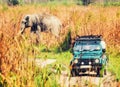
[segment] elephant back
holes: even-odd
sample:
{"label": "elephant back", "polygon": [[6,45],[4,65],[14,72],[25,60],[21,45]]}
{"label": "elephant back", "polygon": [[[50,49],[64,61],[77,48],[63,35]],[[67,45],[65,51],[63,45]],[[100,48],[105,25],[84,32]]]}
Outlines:
{"label": "elephant back", "polygon": [[59,33],[61,29],[62,24],[60,20],[55,16],[50,15],[46,15],[42,18],[41,22],[44,26],[44,28],[48,28],[44,30],[50,30],[52,33],[53,34],[58,37],[59,35]]}

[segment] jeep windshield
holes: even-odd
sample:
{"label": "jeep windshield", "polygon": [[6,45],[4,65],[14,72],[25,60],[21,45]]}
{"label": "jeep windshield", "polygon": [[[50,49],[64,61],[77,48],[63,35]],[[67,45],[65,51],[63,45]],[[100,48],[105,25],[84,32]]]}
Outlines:
{"label": "jeep windshield", "polygon": [[99,51],[101,48],[98,41],[86,41],[80,42],[82,41],[77,41],[74,46],[73,50],[76,51]]}

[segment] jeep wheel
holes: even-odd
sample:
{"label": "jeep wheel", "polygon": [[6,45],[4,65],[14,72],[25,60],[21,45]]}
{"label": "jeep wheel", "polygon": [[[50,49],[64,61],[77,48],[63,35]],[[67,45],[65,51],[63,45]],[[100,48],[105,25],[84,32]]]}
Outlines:
{"label": "jeep wheel", "polygon": [[100,76],[100,68],[97,68],[97,76]]}

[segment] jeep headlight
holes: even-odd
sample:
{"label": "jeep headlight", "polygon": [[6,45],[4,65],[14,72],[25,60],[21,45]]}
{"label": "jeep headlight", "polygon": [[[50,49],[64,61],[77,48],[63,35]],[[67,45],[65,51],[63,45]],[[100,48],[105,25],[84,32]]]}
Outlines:
{"label": "jeep headlight", "polygon": [[78,59],[76,59],[75,58],[74,63],[78,63]]}
{"label": "jeep headlight", "polygon": [[96,58],[95,63],[99,63],[99,59],[97,59]]}

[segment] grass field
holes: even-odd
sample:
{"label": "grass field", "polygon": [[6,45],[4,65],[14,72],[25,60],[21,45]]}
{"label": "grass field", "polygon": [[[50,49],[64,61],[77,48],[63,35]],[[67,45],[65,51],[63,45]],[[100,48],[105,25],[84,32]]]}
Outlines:
{"label": "grass field", "polygon": [[[59,87],[59,85],[57,81],[59,77],[60,73],[62,69],[61,65],[69,66],[69,62],[72,58],[72,54],[70,53],[70,49],[68,50],[61,50],[57,48],[66,48],[68,44],[68,40],[67,39],[69,38],[68,34],[69,30],[71,30],[71,34],[72,40],[77,35],[100,34],[102,35],[107,44],[107,54],[108,52],[110,58],[109,69],[116,77],[116,79],[120,80],[120,26],[120,7],[108,6],[110,7],[94,6],[88,6],[88,7],[73,5],[26,5],[13,7],[9,7],[5,5],[1,5],[0,8],[0,86],[5,87],[31,87]],[[35,13],[47,13],[52,14],[56,16],[61,20],[63,24],[63,28],[61,33],[59,42],[58,43],[54,36],[49,33],[42,33],[42,39],[40,44],[37,45],[30,43],[29,36],[30,33],[28,28],[25,34],[21,36],[16,35],[19,31],[21,18],[26,14],[32,14]],[[35,64],[31,62],[25,62],[24,59],[28,59],[29,58],[52,58],[57,59],[57,63],[54,64],[47,67],[43,69],[41,68],[35,67]],[[53,68],[54,67],[57,71],[56,73],[52,73],[51,68]]]}

